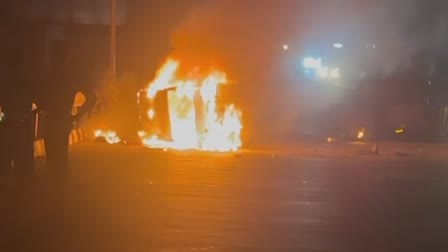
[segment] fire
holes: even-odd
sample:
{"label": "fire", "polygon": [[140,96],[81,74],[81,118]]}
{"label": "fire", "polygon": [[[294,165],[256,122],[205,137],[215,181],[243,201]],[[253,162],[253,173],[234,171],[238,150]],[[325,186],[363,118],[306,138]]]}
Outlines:
{"label": "fire", "polygon": [[154,109],[155,98],[160,91],[167,91],[169,126],[171,135],[169,140],[164,139],[156,134],[149,134],[143,131],[139,133],[144,145],[149,148],[176,149],[194,149],[208,151],[237,151],[242,145],[240,135],[242,127],[240,110],[232,104],[227,106],[220,112],[221,107],[217,100],[219,86],[227,83],[226,73],[219,71],[212,71],[204,77],[192,77],[185,79],[178,78],[177,74],[180,64],[178,60],[168,59],[165,63],[158,71],[155,78],[150,84],[146,91],[146,95],[152,106],[147,113],[149,119],[155,119],[158,113]]}
{"label": "fire", "polygon": [[154,119],[155,113],[155,112],[152,108],[148,110],[148,118],[150,119]]}
{"label": "fire", "polygon": [[365,135],[365,130],[363,129],[361,130],[359,130],[357,134],[357,139],[363,139]]}
{"label": "fire", "polygon": [[401,134],[405,133],[405,129],[403,128],[399,128],[395,130],[396,135],[397,134]]}
{"label": "fire", "polygon": [[5,116],[4,111],[3,113],[1,106],[0,109],[0,122],[2,122]]}
{"label": "fire", "polygon": [[99,130],[95,130],[94,134],[95,138],[104,138],[107,143],[112,144],[117,144],[121,142],[121,140],[118,136],[116,132],[108,130],[108,131]]}

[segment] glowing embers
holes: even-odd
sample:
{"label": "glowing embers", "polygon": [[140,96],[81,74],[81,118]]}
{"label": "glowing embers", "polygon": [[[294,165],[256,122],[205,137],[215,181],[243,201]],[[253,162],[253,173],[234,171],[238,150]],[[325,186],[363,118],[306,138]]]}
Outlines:
{"label": "glowing embers", "polygon": [[122,141],[116,132],[108,130],[98,130],[100,129],[96,130],[95,129],[94,134],[95,140],[103,140],[108,143],[111,144],[117,144],[121,142]]}

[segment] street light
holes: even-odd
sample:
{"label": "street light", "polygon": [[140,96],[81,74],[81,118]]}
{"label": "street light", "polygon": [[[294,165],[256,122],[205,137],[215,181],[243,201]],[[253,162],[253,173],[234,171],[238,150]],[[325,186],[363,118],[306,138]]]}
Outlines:
{"label": "street light", "polygon": [[339,49],[343,48],[345,46],[343,44],[339,43],[334,43],[333,46],[334,48]]}

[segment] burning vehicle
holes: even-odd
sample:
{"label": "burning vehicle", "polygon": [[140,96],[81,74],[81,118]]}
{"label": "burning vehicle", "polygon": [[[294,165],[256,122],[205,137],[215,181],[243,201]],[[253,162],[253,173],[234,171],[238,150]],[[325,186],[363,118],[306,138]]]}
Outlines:
{"label": "burning vehicle", "polygon": [[226,74],[218,70],[212,70],[203,74],[194,72],[183,78],[179,77],[180,61],[168,58],[157,72],[153,81],[149,83],[148,87],[137,94],[138,103],[140,108],[140,118],[142,129],[139,134],[143,144],[146,148],[178,149],[182,150],[191,149],[206,151],[236,151],[242,146],[241,133],[242,128],[241,111],[233,104],[224,104],[218,99],[220,87],[228,83]]}

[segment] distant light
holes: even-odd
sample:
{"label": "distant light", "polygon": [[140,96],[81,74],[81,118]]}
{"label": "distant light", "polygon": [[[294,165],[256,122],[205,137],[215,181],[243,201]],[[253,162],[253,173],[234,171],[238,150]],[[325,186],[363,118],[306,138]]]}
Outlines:
{"label": "distant light", "polygon": [[359,131],[358,131],[357,135],[357,139],[363,139],[365,135],[365,130],[363,129]]}
{"label": "distant light", "polygon": [[396,129],[395,132],[397,134],[401,134],[405,133],[405,129],[403,128],[398,128],[400,129]]}
{"label": "distant light", "polygon": [[289,49],[289,46],[286,44],[283,45],[283,50],[285,50],[285,51]]}
{"label": "distant light", "polygon": [[329,77],[330,76],[328,67],[321,67],[323,68],[319,68],[317,73],[319,77],[325,79]]}
{"label": "distant light", "polygon": [[328,137],[327,140],[328,143],[330,143],[334,141],[334,138],[330,137]]}
{"label": "distant light", "polygon": [[303,66],[308,69],[318,69],[322,68],[322,62],[321,58],[318,58],[308,57],[303,60]]}
{"label": "distant light", "polygon": [[334,80],[340,78],[340,73],[339,68],[329,68],[329,67],[322,64],[322,59],[320,58],[306,57],[303,61],[304,70],[306,74],[313,74],[315,78],[316,77],[322,79],[330,79]]}
{"label": "distant light", "polygon": [[337,49],[340,49],[344,47],[344,45],[340,43],[337,43],[333,44],[333,47]]}
{"label": "distant light", "polygon": [[330,69],[327,67],[322,67],[318,69],[317,70],[317,75],[319,78],[326,79],[339,79],[340,77],[339,69],[337,68]]}
{"label": "distant light", "polygon": [[340,75],[339,68],[335,68],[331,70],[329,74],[329,77],[333,79],[339,79],[340,77]]}

